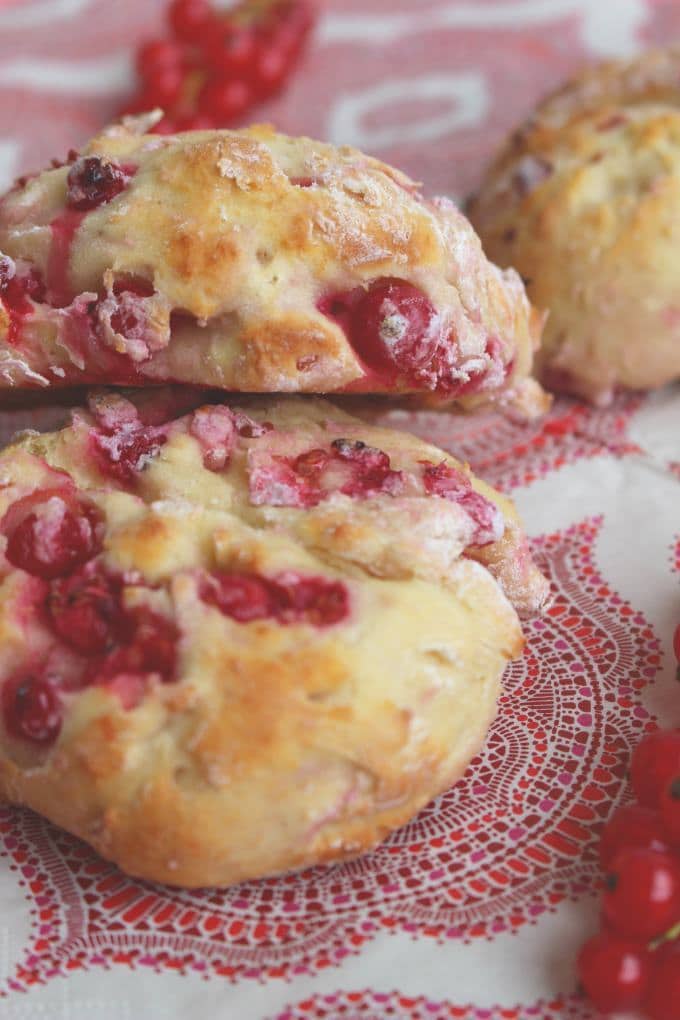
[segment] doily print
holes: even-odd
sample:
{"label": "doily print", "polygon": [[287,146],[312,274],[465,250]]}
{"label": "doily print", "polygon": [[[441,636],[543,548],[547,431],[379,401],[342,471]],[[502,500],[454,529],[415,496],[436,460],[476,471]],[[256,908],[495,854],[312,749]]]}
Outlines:
{"label": "doily print", "polygon": [[396,992],[382,993],[367,990],[359,992],[339,992],[334,994],[318,995],[304,1000],[278,1014],[274,1020],[597,1020],[599,1014],[582,998],[542,1000],[534,1004],[517,1007],[501,1007],[483,1008],[432,1001],[423,997],[406,996]]}
{"label": "doily print", "polygon": [[405,429],[469,462],[474,472],[499,489],[507,491],[526,485],[567,464],[606,453],[619,457],[629,453],[643,452],[627,436],[628,423],[644,399],[634,393],[618,397],[614,405],[604,410],[588,406],[568,398],[556,399],[548,415],[536,422],[520,423],[497,413],[481,413],[470,416],[454,415],[444,411],[410,412],[399,410],[377,413],[366,404],[365,415],[384,427]]}
{"label": "doily print", "polygon": [[0,812],[5,851],[34,903],[34,942],[6,988],[22,988],[76,968],[122,964],[243,978],[290,977],[335,965],[379,931],[406,931],[417,937],[475,939],[517,929],[565,899],[595,890],[598,880],[596,845],[599,830],[625,793],[629,750],[654,723],[640,701],[640,691],[655,678],[660,663],[659,642],[643,616],[618,596],[596,572],[592,551],[602,519],[593,519],[536,541],[536,555],[552,582],[555,601],[547,616],[529,623],[526,655],[507,670],[498,718],[484,750],[457,784],[372,854],[339,866],[240,885],[233,889],[189,893],[129,879],[76,840],[31,813],[7,807]]}

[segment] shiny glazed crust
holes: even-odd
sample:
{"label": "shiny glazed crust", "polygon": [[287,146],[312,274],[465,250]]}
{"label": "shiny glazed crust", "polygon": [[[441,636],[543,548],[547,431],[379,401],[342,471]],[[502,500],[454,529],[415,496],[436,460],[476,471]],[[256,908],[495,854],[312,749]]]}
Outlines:
{"label": "shiny glazed crust", "polygon": [[[47,285],[46,301],[32,301],[17,330],[7,308],[0,320],[0,387],[49,387],[87,383],[143,385],[164,382],[184,382],[241,392],[421,392],[437,400],[449,400],[473,378],[479,381],[458,396],[464,406],[498,400],[532,416],[545,409],[546,399],[529,375],[542,324],[514,271],[501,272],[487,260],[466,218],[446,199],[424,200],[407,176],[357,150],[281,135],[266,127],[160,136],[143,133],[154,120],[151,115],[110,127],[88,144],[80,158],[97,157],[128,169],[131,176],[123,190],[107,202],[80,214],[67,206],[68,165],[46,171],[14,188],[0,204],[0,250],[17,263],[17,273],[37,269]],[[444,390],[436,371],[421,373],[418,380],[388,380],[367,368],[349,342],[345,330],[318,306],[328,296],[358,292],[384,277],[406,281],[421,290],[435,306],[441,343],[440,365],[455,381]],[[136,308],[143,325],[130,332],[112,317],[116,287],[129,278],[148,283],[151,291]]]}
{"label": "shiny glazed crust", "polygon": [[[545,603],[547,584],[533,563],[511,503],[474,478],[471,485],[491,514],[495,540],[474,546],[479,526],[460,503],[423,492],[419,480],[425,462],[468,472],[451,457],[409,435],[373,428],[321,401],[251,400],[228,443],[215,439],[230,411],[206,407],[177,419],[158,403],[164,396],[135,398],[144,427],[160,429],[164,442],[141,460],[133,480],[118,485],[92,457],[92,437],[105,427],[117,438],[140,423],[134,405],[122,396],[99,396],[60,433],[25,436],[0,455],[0,519],[26,493],[71,483],[104,515],[104,538],[96,564],[125,581],[124,598],[174,622],[178,629],[177,674],[171,683],[150,675],[136,704],[125,709],[113,686],[77,682],[80,660],[62,647],[45,621],[45,583],[9,563],[0,537],[0,689],[17,670],[39,663],[60,681],[63,724],[55,743],[39,747],[11,735],[4,716],[0,722],[0,794],[12,801],[26,804],[79,836],[131,874],[183,886],[222,885],[359,854],[372,847],[458,778],[480,746],[493,718],[503,666],[523,648],[519,620],[502,586],[523,612],[537,611]],[[213,571],[321,578],[345,586],[348,613],[330,625],[262,619],[239,622],[204,600],[200,580]],[[347,496],[335,491],[313,506],[296,507],[278,486],[268,487],[263,465],[281,465],[285,453],[326,447],[336,439],[361,440],[389,454],[392,469],[400,471],[400,491]]]}
{"label": "shiny glazed crust", "polygon": [[523,275],[532,302],[550,312],[537,361],[537,373],[548,387],[580,395],[597,404],[608,404],[617,389],[651,389],[680,378],[680,273],[677,255],[680,223],[680,49],[647,52],[631,62],[610,62],[587,70],[542,103],[528,121],[512,135],[492,165],[468,211],[489,256],[502,265],[513,265]]}

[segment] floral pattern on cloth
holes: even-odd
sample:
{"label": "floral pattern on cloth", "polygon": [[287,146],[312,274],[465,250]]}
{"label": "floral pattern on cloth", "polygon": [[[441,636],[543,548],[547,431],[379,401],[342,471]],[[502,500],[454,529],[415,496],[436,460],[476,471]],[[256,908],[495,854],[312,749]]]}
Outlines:
{"label": "floral pattern on cloth", "polygon": [[[460,782],[375,852],[350,863],[221,890],[190,893],[134,881],[37,816],[13,807],[0,807],[0,991],[2,1020],[59,1016],[65,1020],[185,1020],[188,1008],[197,1020],[225,1015],[243,1020],[596,1020],[596,1014],[577,994],[572,959],[590,929],[597,902],[597,834],[618,803],[629,797],[626,776],[630,748],[649,727],[680,723],[680,706],[671,649],[672,628],[680,617],[680,389],[652,396],[628,395],[604,411],[559,398],[545,420],[526,426],[490,414],[468,419],[440,411],[366,410],[373,420],[411,430],[467,459],[476,472],[515,497],[556,595],[549,615],[527,625],[527,653],[506,673],[501,711],[484,750]],[[639,47],[678,37],[680,8],[673,0],[621,0],[617,5],[581,0],[323,0],[317,38],[287,93],[257,113],[283,130],[357,144],[412,174],[429,194],[467,195],[505,132],[530,110],[536,99],[587,60],[629,54]],[[132,92],[132,47],[159,30],[163,1],[5,0],[0,6],[0,185],[63,154],[99,129]],[[18,429],[58,427],[69,412],[43,404],[12,411],[0,404],[0,443]]]}

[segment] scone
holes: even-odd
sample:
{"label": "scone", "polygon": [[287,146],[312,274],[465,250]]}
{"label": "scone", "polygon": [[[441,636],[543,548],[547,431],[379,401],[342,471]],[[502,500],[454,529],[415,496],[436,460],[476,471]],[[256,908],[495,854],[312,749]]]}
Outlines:
{"label": "scone", "polygon": [[234,406],[203,406],[177,419],[147,395],[135,402],[121,395],[97,397],[61,433],[25,435],[0,456],[0,795],[28,805],[79,836],[131,874],[182,886],[221,885],[351,856],[370,848],[455,780],[478,750],[494,714],[502,669],[523,647],[517,611],[535,612],[546,599],[546,583],[534,564],[511,504],[477,480],[453,458],[409,435],[373,428],[321,401],[286,398]]}
{"label": "scone", "polygon": [[523,275],[532,302],[550,311],[536,370],[547,387],[580,395],[601,406],[608,403],[617,389],[650,389],[680,379],[680,49],[647,53],[632,62],[612,62],[590,69],[545,101],[524,126],[512,135],[490,169],[468,211],[489,256],[503,266],[513,265]]}
{"label": "scone", "polygon": [[436,401],[502,402],[532,416],[546,408],[546,398],[529,375],[541,324],[515,271],[502,272],[488,262],[468,221],[447,199],[425,200],[407,176],[355,150],[281,135],[264,126],[239,132],[209,131],[163,136],[145,134],[153,116],[110,127],[64,164],[19,182],[0,204],[0,388],[49,387],[94,382],[133,386],[176,381],[241,392],[359,392],[424,394]]}

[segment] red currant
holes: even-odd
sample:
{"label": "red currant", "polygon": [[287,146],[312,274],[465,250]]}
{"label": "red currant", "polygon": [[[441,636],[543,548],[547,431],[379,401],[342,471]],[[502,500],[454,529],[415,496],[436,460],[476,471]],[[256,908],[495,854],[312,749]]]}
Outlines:
{"label": "red currant", "polygon": [[354,441],[343,438],[337,438],[331,442],[331,449],[336,459],[347,464],[350,470],[350,476],[340,488],[341,492],[354,498],[365,498],[377,492],[397,493],[403,485],[403,473],[392,468],[389,455],[383,451],[367,445],[361,440]]}
{"label": "red currant", "polygon": [[644,1008],[649,1020],[680,1020],[680,940],[676,940],[659,948],[654,955],[648,994],[644,1001]]}
{"label": "red currant", "polygon": [[201,109],[206,111],[221,125],[228,124],[242,116],[253,103],[254,97],[251,86],[242,80],[214,79],[207,82],[199,96],[199,102]]}
{"label": "red currant", "polygon": [[119,677],[126,676],[145,678],[155,673],[163,683],[173,682],[176,676],[177,645],[180,635],[174,622],[144,606],[132,611],[128,622],[129,630],[126,643],[116,648],[105,658],[92,666],[88,678],[89,683],[105,685],[113,684]]}
{"label": "red currant", "polygon": [[338,623],[349,614],[349,597],[346,587],[340,582],[330,582],[320,578],[303,578],[293,574],[285,574],[278,577],[278,600],[280,617],[284,620],[299,621],[320,626],[328,626]]}
{"label": "red currant", "polygon": [[614,859],[605,880],[605,891],[603,899],[604,914],[608,922],[616,932],[624,936],[647,940],[664,933],[680,920],[680,862],[670,854],[644,849],[633,848],[621,851]]}
{"label": "red currant", "polygon": [[152,40],[141,45],[136,53],[136,68],[141,77],[147,81],[152,80],[161,69],[174,68],[182,68],[184,57],[182,47],[175,42],[168,40],[161,39],[159,40]]}
{"label": "red currant", "polygon": [[80,158],[72,165],[67,178],[67,205],[71,208],[80,211],[88,211],[109,202],[128,186],[131,175],[129,168],[125,168],[110,160],[105,161],[98,156]]}
{"label": "red currant", "polygon": [[321,626],[330,626],[345,618],[349,611],[349,596],[344,584],[316,577],[303,577],[289,571],[273,580],[254,573],[214,573],[207,575],[201,586],[200,593],[202,599],[239,623],[247,623],[260,619],[273,618],[282,624],[306,623]]}
{"label": "red currant", "polygon": [[499,539],[503,530],[503,520],[499,510],[493,503],[474,490],[467,476],[462,472],[443,462],[437,465],[424,460],[423,483],[427,495],[434,495],[458,504],[471,518],[477,527],[472,539],[473,544],[483,546]]}
{"label": "red currant", "polygon": [[676,847],[680,847],[680,771],[668,784],[663,794],[661,804],[661,812],[664,830],[670,842]]}
{"label": "red currant", "polygon": [[580,979],[589,997],[598,1009],[605,1012],[637,1008],[641,1002],[648,986],[651,967],[648,953],[645,947],[608,933],[600,933],[589,940],[582,948],[577,964]]}
{"label": "red currant", "polygon": [[601,837],[599,852],[602,869],[607,870],[618,853],[625,849],[640,848],[662,851],[669,849],[669,842],[665,835],[661,818],[658,812],[635,804],[620,807],[604,827]]}
{"label": "red currant", "polygon": [[258,37],[252,29],[247,27],[237,27],[229,24],[206,43],[206,54],[211,65],[221,77],[237,77],[248,72],[257,51]]}
{"label": "red currant", "polygon": [[34,576],[49,580],[67,575],[93,557],[101,547],[101,517],[96,507],[60,490],[39,490],[13,503],[2,519],[1,528],[7,539],[6,558],[12,565]]}
{"label": "red currant", "polygon": [[254,92],[258,99],[265,99],[271,96],[281,89],[289,73],[292,55],[288,53],[278,44],[275,39],[261,47],[253,63],[250,74]]}
{"label": "red currant", "polygon": [[659,730],[645,736],[637,746],[633,754],[631,766],[631,776],[633,788],[640,804],[658,810],[663,792],[668,783],[675,774],[680,773],[680,730]]}
{"label": "red currant", "polygon": [[99,470],[121,483],[129,485],[135,483],[139,475],[152,460],[156,458],[167,439],[159,430],[133,423],[116,430],[104,430],[92,429],[89,438],[89,449]]}
{"label": "red currant", "polygon": [[170,25],[176,37],[180,40],[196,43],[200,43],[215,30],[215,17],[210,3],[205,0],[173,0],[168,10],[168,17]]}
{"label": "red currant", "polygon": [[272,615],[274,610],[270,587],[265,579],[255,574],[238,573],[224,574],[215,573],[202,585],[201,594],[203,600],[219,609],[222,613],[241,623],[266,618]]}
{"label": "red currant", "polygon": [[136,60],[138,72],[143,82],[143,92],[127,106],[126,112],[139,111],[155,106],[161,106],[169,115],[153,129],[162,135],[180,130],[226,126],[242,117],[251,106],[278,91],[289,76],[301,52],[314,20],[314,7],[305,0],[242,0],[225,13],[214,11],[208,0],[173,0],[169,7],[168,18],[175,40],[158,39],[146,42],[139,49]]}
{"label": "red currant", "polygon": [[366,364],[384,376],[395,380],[400,373],[411,379],[432,360],[439,341],[439,318],[433,305],[424,293],[408,282],[397,278],[381,278],[372,282],[366,291],[353,291],[324,298],[319,305],[322,312],[340,323],[346,331],[351,344]]}
{"label": "red currant", "polygon": [[51,743],[56,739],[61,729],[62,719],[60,702],[52,684],[46,677],[30,673],[23,673],[7,680],[2,687],[2,709],[6,729],[13,736],[39,745]]}
{"label": "red currant", "polygon": [[123,638],[126,628],[126,618],[121,602],[122,582],[94,564],[90,563],[66,579],[53,582],[47,604],[49,622],[56,635],[67,645],[84,655],[104,654],[116,641]]}
{"label": "red currant", "polygon": [[148,78],[145,84],[145,106],[148,110],[157,106],[164,109],[172,107],[181,97],[185,81],[185,74],[181,66],[170,65],[158,68]]}

